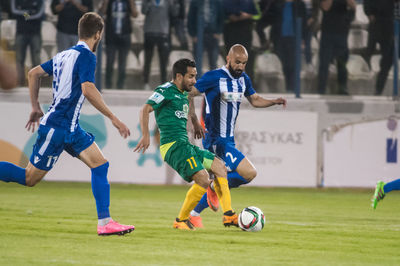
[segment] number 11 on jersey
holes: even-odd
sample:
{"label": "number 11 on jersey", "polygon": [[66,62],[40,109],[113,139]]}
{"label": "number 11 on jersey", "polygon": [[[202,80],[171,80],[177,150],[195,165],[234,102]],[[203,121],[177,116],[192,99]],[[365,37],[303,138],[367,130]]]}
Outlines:
{"label": "number 11 on jersey", "polygon": [[191,168],[191,169],[195,169],[193,168],[198,166],[197,165],[193,156],[191,157],[186,160],[189,164]]}

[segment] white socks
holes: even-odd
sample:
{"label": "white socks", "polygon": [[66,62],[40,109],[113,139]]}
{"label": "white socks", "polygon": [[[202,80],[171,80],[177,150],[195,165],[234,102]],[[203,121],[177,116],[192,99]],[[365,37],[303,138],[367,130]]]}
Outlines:
{"label": "white socks", "polygon": [[200,216],[200,213],[199,213],[194,210],[193,209],[190,213],[191,216]]}
{"label": "white socks", "polygon": [[106,217],[108,218],[98,219],[98,224],[99,226],[103,226],[107,225],[111,220],[111,217]]}

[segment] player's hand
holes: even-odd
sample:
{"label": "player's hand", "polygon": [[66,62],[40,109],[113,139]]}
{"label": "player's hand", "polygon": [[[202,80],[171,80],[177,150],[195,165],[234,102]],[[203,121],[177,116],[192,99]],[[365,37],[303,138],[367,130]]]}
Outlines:
{"label": "player's hand", "polygon": [[113,126],[117,128],[120,134],[123,138],[128,138],[126,137],[130,136],[130,131],[128,127],[121,121],[116,117],[115,116],[111,119]]}
{"label": "player's hand", "polygon": [[25,127],[28,131],[34,132],[35,130],[35,126],[36,124],[39,128],[39,122],[40,118],[44,115],[42,110],[40,109],[33,109],[31,113],[28,121]]}
{"label": "player's hand", "polygon": [[204,138],[204,130],[202,126],[197,122],[198,123],[193,123],[194,137],[195,139],[199,139]]}
{"label": "player's hand", "polygon": [[273,99],[274,104],[279,105],[283,105],[283,108],[287,108],[286,107],[287,102],[286,99],[279,97],[281,98],[278,98],[274,100]]}
{"label": "player's hand", "polygon": [[144,153],[148,148],[150,144],[150,137],[148,136],[143,136],[140,140],[136,147],[134,148],[134,152],[139,152],[140,154],[140,152]]}

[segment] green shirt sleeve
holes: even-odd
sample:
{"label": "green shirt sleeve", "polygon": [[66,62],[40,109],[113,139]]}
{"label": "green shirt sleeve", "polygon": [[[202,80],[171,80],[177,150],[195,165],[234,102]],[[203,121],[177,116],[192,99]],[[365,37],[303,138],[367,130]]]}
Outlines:
{"label": "green shirt sleeve", "polygon": [[147,104],[151,105],[155,111],[156,110],[159,109],[166,101],[166,93],[165,89],[157,88],[154,92],[148,99],[146,103]]}

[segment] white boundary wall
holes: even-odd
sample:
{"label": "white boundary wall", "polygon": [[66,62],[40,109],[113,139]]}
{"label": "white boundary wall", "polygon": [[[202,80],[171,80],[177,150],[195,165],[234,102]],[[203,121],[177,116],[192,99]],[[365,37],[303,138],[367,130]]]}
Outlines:
{"label": "white boundary wall", "polygon": [[393,119],[351,124],[341,127],[337,133],[330,132],[323,137],[324,153],[324,185],[330,187],[374,187],[376,183],[377,179],[388,181],[400,178],[400,166],[397,141],[399,134],[397,127],[399,120]]}
{"label": "white boundary wall", "polygon": [[[247,101],[243,102],[237,123],[236,140],[239,149],[251,159],[258,171],[258,177],[249,185],[264,186],[286,186],[309,187],[321,186],[334,187],[373,187],[378,179],[389,180],[399,177],[399,163],[386,162],[387,138],[398,139],[398,131],[389,130],[386,124],[388,118],[400,113],[400,107],[397,102],[385,97],[363,96],[344,97],[309,95],[304,95],[302,99],[296,99],[291,95],[262,95],[271,98],[282,96],[288,99],[288,106],[285,111],[278,106],[265,109],[257,109],[250,107]],[[182,180],[162,163],[157,146],[152,145],[144,157],[131,151],[140,136],[138,112],[143,104],[150,95],[151,91],[118,91],[108,90],[103,92],[103,96],[114,112],[131,128],[132,136],[127,140],[122,139],[112,125],[89,104],[84,105],[81,120],[82,127],[95,134],[97,142],[110,162],[110,182],[154,184],[165,184],[167,179],[173,184],[181,184]],[[7,160],[7,156],[12,157],[3,144],[7,143],[30,156],[34,136],[24,129],[30,110],[28,88],[20,88],[8,92],[0,91],[0,160]],[[64,152],[59,161],[46,178],[48,180],[90,181],[90,172],[87,167]],[[51,90],[43,88],[40,94],[40,102],[49,105],[51,101]],[[329,132],[332,138],[328,141],[324,132]],[[197,97],[196,106],[201,106],[201,98]],[[152,115],[150,127],[154,128],[154,119]],[[201,146],[201,142],[197,141],[197,145]]]}
{"label": "white boundary wall", "polygon": [[[313,187],[317,186],[317,125],[318,117],[315,112],[293,111],[283,110],[279,107],[273,107],[268,111],[260,109],[247,109],[245,105],[240,112],[237,124],[237,144],[244,154],[248,156],[255,165],[259,174],[252,184],[258,186],[290,186]],[[96,140],[110,163],[109,176],[111,182],[118,182],[148,184],[166,184],[166,167],[152,138],[152,144],[145,155],[134,153],[132,148],[140,138],[139,123],[139,110],[150,92],[142,93],[129,92],[136,96],[131,105],[111,99],[111,108],[128,126],[131,130],[132,136],[126,140],[120,137],[117,130],[89,104],[84,104],[80,121],[82,127],[96,136]],[[26,93],[20,98],[14,94],[16,100],[0,98],[0,122],[3,126],[0,135],[0,140],[13,145],[22,151],[26,150],[26,156],[30,156],[35,135],[23,129],[31,109]],[[90,171],[84,164],[64,152],[54,167],[44,179],[48,180],[69,181],[90,181]],[[41,101],[50,104],[50,94],[45,96]],[[154,115],[151,115],[150,128],[155,128]],[[172,183],[180,184],[182,182],[176,174]],[[1,150],[2,158],[7,151]],[[201,146],[200,142],[196,143]]]}

